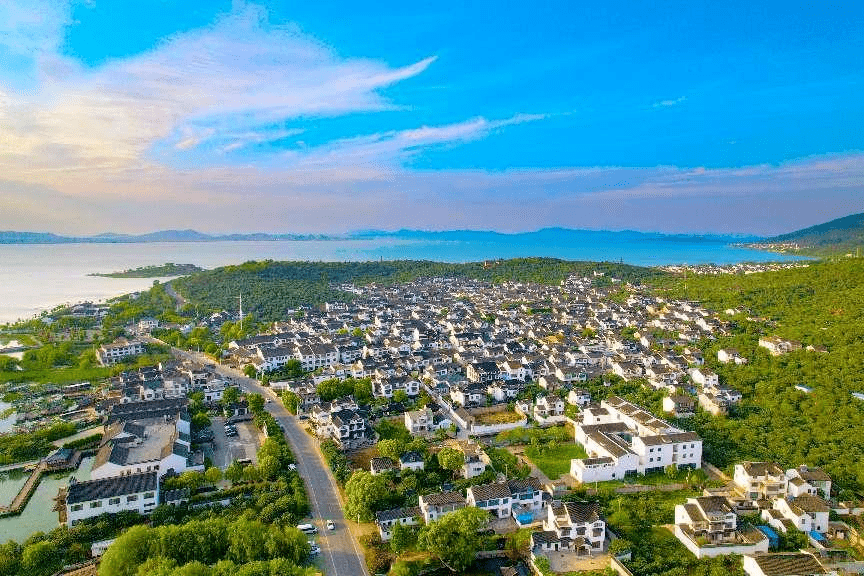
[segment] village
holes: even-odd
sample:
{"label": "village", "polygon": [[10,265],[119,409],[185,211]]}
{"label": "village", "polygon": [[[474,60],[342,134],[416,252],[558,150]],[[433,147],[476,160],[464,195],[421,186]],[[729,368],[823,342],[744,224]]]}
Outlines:
{"label": "village", "polygon": [[[599,504],[589,497],[604,486],[620,494],[678,490],[698,477],[703,491],[674,504],[674,522],[664,526],[698,559],[738,554],[748,575],[819,574],[855,566],[848,541],[858,535],[841,517],[862,514],[860,506],[832,498],[830,476],[805,462],[785,470],[773,462],[739,462],[729,475],[703,461],[703,440],[685,424],[699,409],[716,416],[726,414],[743,396],[708,367],[698,344],[726,334],[727,321],[690,302],[664,300],[618,280],[598,276],[569,278],[559,286],[437,278],[396,285],[339,286],[355,295],[355,302],[296,308],[264,334],[229,342],[220,363],[176,358],[122,373],[97,387],[87,383],[42,389],[39,398],[56,398],[49,405],[99,437],[80,448],[93,459],[88,479],[63,486],[56,500],[61,522],[71,524],[106,513],[133,511],[146,516],[158,506],[188,504],[194,492],[167,481],[185,473],[257,464],[257,451],[268,435],[253,424],[250,408],[227,370],[256,378],[319,443],[332,468],[333,447],[350,469],[382,477],[400,488],[397,508],[371,504],[378,538],[386,545],[396,531],[429,523],[468,506],[487,511],[489,534],[530,533],[525,561],[535,573],[566,573],[607,568],[626,575],[629,551],[607,525]],[[98,348],[99,363],[109,366],[143,354],[161,325],[150,317],[127,327],[126,336]],[[81,459],[81,449],[60,448],[43,461],[60,470]],[[778,356],[803,345],[768,336],[758,344]],[[618,394],[641,390],[663,400],[652,410]],[[723,348],[712,362],[743,366],[749,361],[734,349]],[[208,414],[206,425],[192,421],[190,401]],[[800,549],[776,551],[793,534],[799,534]],[[217,324],[233,316],[224,311],[206,320]],[[94,555],[111,543],[94,545]]]}

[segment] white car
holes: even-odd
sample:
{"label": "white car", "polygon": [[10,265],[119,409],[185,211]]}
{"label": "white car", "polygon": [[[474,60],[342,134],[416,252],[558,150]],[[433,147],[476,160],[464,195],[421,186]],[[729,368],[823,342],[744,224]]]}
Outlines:
{"label": "white car", "polygon": [[326,523],[327,529],[330,530],[335,530],[335,525],[333,521],[331,520],[327,520]]}

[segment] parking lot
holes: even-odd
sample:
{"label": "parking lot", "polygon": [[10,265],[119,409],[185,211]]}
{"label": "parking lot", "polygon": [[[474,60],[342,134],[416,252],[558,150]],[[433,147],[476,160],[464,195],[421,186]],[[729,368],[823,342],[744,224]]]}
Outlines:
{"label": "parking lot", "polygon": [[239,422],[235,424],[237,436],[227,437],[224,426],[226,420],[221,417],[213,417],[210,424],[214,434],[214,449],[211,457],[213,465],[225,470],[233,461],[247,459],[257,466],[257,450],[260,445],[259,436],[259,431],[252,422]]}

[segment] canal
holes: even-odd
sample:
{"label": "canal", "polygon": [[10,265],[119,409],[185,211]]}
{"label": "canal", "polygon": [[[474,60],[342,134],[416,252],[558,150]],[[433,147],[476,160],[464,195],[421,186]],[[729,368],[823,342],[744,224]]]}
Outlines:
{"label": "canal", "polygon": [[[27,505],[20,515],[0,518],[0,543],[11,539],[20,543],[37,531],[47,532],[59,525],[58,514],[53,508],[59,487],[66,485],[70,476],[74,476],[78,480],[89,480],[94,458],[88,457],[81,460],[78,470],[44,475]],[[29,475],[18,470],[0,475],[0,502],[9,504]]]}

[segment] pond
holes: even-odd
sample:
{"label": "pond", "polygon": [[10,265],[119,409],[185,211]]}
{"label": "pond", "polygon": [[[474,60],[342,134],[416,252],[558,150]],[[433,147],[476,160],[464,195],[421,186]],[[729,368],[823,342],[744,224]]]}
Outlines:
{"label": "pond", "polygon": [[[89,480],[94,457],[83,458],[77,471],[44,475],[23,512],[19,515],[4,518],[0,518],[0,541],[4,542],[9,539],[22,542],[32,534],[39,531],[47,532],[59,525],[58,513],[53,509],[58,491],[61,486],[67,485],[69,477],[74,475],[77,480]],[[5,501],[5,483],[0,486]],[[8,499],[10,503],[17,491]],[[27,480],[25,475],[21,485]]]}

